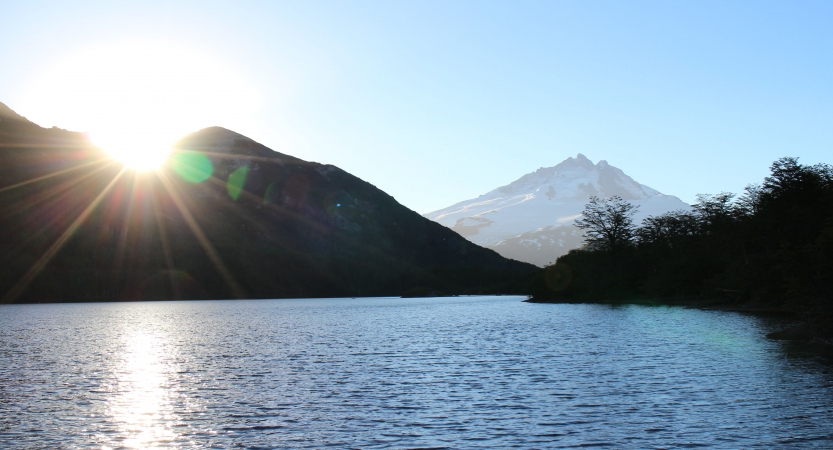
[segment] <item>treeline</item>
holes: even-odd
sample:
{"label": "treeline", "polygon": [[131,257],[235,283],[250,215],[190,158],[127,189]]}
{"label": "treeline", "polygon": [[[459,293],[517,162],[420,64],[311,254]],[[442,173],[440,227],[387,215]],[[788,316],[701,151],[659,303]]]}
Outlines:
{"label": "treeline", "polygon": [[795,310],[810,318],[815,336],[833,337],[833,167],[827,164],[801,165],[796,158],[781,158],[771,165],[771,174],[762,183],[748,186],[743,194],[698,195],[698,201],[690,211],[676,211],[645,219],[638,228],[631,220],[635,207],[619,198],[591,199],[576,225],[585,230],[586,246],[561,257],[540,274],[533,287],[533,300],[590,301],[642,298],[665,299],[721,299],[728,303]]}

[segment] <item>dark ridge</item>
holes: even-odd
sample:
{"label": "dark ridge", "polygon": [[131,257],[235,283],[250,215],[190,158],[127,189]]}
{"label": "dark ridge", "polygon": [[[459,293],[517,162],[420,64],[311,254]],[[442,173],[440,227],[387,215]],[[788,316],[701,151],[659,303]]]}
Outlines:
{"label": "dark ridge", "polygon": [[6,302],[108,301],[131,300],[377,296],[436,292],[461,294],[521,293],[537,267],[502,257],[495,252],[470,243],[455,232],[419,215],[376,187],[336,167],[303,160],[274,151],[246,137],[217,126],[185,136],[158,175],[124,170],[78,133],[42,128],[7,112],[0,124],[0,262],[0,293]]}
{"label": "dark ridge", "polygon": [[9,119],[29,122],[25,117],[21,116],[14,111],[6,105],[0,101],[0,119]]}

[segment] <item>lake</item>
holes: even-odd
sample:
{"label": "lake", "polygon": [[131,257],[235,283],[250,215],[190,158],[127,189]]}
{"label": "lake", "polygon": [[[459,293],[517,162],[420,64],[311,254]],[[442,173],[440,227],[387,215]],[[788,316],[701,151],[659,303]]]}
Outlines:
{"label": "lake", "polygon": [[16,305],[0,305],[0,448],[86,447],[123,448],[171,447],[316,448],[557,448],[595,445],[640,448],[696,447],[755,448],[833,447],[833,378],[824,359],[790,354],[783,343],[767,340],[764,335],[780,326],[778,321],[734,313],[665,307],[522,303],[522,297],[489,296],[417,299],[382,298]]}

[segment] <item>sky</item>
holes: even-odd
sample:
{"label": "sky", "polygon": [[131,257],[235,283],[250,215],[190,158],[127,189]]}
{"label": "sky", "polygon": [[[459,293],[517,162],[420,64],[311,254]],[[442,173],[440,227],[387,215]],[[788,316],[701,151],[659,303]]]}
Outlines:
{"label": "sky", "polygon": [[102,146],[129,139],[138,149],[211,125],[232,129],[284,154],[337,166],[379,187],[416,212],[426,213],[469,199],[511,182],[525,174],[582,153],[595,162],[603,158],[639,182],[692,204],[697,193],[741,192],[747,184],[762,181],[774,159],[796,155],[803,164],[833,163],[833,2],[703,1],[501,1],[381,1],[213,2],[93,1],[51,2],[3,0],[0,9],[0,101],[41,126],[86,131]]}

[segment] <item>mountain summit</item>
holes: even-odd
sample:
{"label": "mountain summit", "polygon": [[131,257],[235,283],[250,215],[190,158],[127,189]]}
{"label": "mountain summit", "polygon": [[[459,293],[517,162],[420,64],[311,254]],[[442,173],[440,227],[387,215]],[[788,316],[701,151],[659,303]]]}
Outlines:
{"label": "mountain summit", "polygon": [[552,167],[542,168],[523,176],[509,184],[495,189],[477,198],[463,201],[423,216],[454,230],[472,242],[495,250],[504,256],[542,266],[553,262],[556,258],[581,245],[583,235],[573,224],[592,195],[604,198],[619,196],[637,206],[636,220],[678,209],[689,209],[688,205],[676,197],[663,194],[634,180],[619,169],[602,160],[595,164],[580,152],[575,158],[571,157]]}
{"label": "mountain summit", "polygon": [[510,184],[495,190],[501,194],[529,193],[531,188],[536,191],[542,187],[546,187],[544,194],[548,200],[555,200],[566,201],[571,200],[586,201],[589,197],[594,195],[607,198],[616,195],[628,200],[636,200],[658,195],[658,192],[636,182],[619,169],[602,160],[595,164],[580,152],[575,158],[568,158],[554,167],[544,168],[523,176]]}

